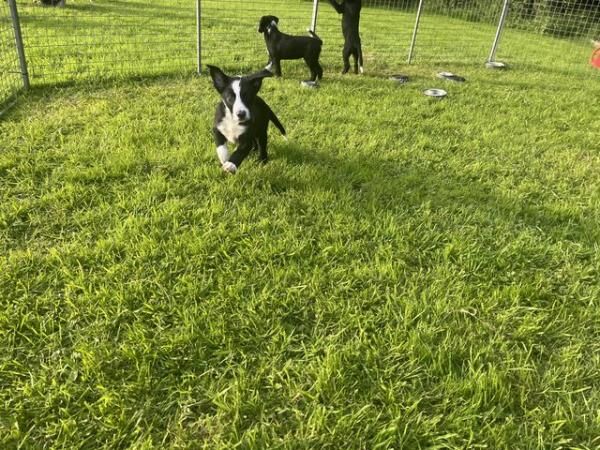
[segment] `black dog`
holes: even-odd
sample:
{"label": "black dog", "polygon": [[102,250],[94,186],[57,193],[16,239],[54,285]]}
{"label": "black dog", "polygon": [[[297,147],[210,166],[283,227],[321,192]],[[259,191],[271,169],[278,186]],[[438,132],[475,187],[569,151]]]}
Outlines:
{"label": "black dog", "polygon": [[[218,105],[216,110],[213,131],[214,136],[217,147],[217,153],[223,168],[226,172],[235,173],[251,150],[257,148],[259,152],[259,159],[263,162],[267,162],[267,133],[269,121],[272,121],[285,137],[285,129],[267,103],[257,95],[261,87],[263,78],[272,76],[271,72],[265,70],[252,75],[241,77],[230,77],[217,67],[208,65],[215,89],[221,94],[222,100]],[[227,142],[238,144],[238,148],[230,157],[227,146]]]}
{"label": "black dog", "polygon": [[319,62],[319,58],[322,46],[322,41],[317,35],[310,31],[312,37],[304,36],[293,36],[285,34],[279,31],[278,27],[279,19],[274,16],[263,16],[260,20],[258,30],[259,33],[263,33],[270,59],[267,68],[275,73],[276,76],[281,76],[281,60],[304,59],[310,70],[311,74],[311,81],[315,81],[322,78],[323,70]]}
{"label": "black dog", "polygon": [[350,63],[349,59],[351,55],[354,57],[354,72],[358,73],[360,67],[360,73],[363,73],[363,57],[360,37],[359,32],[360,12],[362,7],[361,0],[343,0],[341,4],[337,4],[337,0],[328,0],[339,14],[343,14],[342,19],[342,29],[345,41],[343,52],[343,60],[344,64],[343,73],[347,73],[350,68]]}

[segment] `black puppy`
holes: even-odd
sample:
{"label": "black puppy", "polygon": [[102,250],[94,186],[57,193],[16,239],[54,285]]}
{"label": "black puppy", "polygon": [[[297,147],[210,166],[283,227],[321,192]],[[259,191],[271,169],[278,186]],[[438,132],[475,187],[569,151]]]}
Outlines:
{"label": "black puppy", "polygon": [[[266,70],[245,77],[230,77],[217,67],[208,64],[209,71],[215,88],[221,95],[222,101],[217,105],[213,129],[214,138],[217,146],[217,154],[224,170],[234,174],[252,149],[259,149],[259,159],[263,162],[267,162],[267,133],[269,121],[272,121],[285,137],[285,129],[267,103],[257,95],[261,87],[263,78],[273,76],[270,72]],[[237,149],[230,157],[227,146],[227,142],[238,145]]]}
{"label": "black puppy", "polygon": [[341,4],[337,3],[337,0],[328,0],[339,14],[343,14],[342,19],[342,29],[345,41],[343,52],[343,60],[344,64],[343,73],[347,73],[350,68],[350,63],[349,59],[351,55],[354,57],[354,72],[358,73],[360,67],[360,73],[363,73],[363,57],[360,37],[359,32],[360,12],[362,7],[361,0],[343,0]]}
{"label": "black puppy", "polygon": [[322,78],[323,70],[319,62],[319,58],[322,46],[322,40],[310,30],[312,37],[306,36],[293,36],[282,33],[278,28],[279,19],[275,16],[261,16],[258,29],[258,33],[263,33],[269,56],[268,70],[272,70],[276,76],[281,76],[281,60],[304,59],[310,70],[311,74],[311,81],[315,81]]}

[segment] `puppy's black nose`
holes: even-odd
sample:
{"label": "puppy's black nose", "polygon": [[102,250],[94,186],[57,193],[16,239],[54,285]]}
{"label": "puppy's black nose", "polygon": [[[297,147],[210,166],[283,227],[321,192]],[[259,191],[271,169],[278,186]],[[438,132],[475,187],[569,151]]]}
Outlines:
{"label": "puppy's black nose", "polygon": [[246,112],[244,111],[238,111],[240,112],[236,112],[238,113],[236,114],[239,120],[243,120],[246,119]]}

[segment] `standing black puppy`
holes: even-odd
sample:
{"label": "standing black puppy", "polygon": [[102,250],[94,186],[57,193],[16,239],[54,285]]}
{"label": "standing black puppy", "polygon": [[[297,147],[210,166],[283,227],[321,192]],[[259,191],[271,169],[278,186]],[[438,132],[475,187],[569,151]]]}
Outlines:
{"label": "standing black puppy", "polygon": [[[261,87],[263,78],[273,76],[270,72],[265,70],[252,75],[241,77],[230,77],[217,67],[208,65],[209,71],[215,88],[221,94],[222,100],[217,106],[213,128],[213,132],[217,149],[217,154],[224,170],[234,174],[252,149],[258,149],[261,162],[267,162],[267,133],[269,121],[272,121],[285,137],[285,129],[267,103],[257,95]],[[226,142],[238,145],[237,149],[230,157]]]}
{"label": "standing black puppy", "polygon": [[354,57],[354,72],[358,73],[360,67],[360,73],[363,73],[363,59],[361,43],[359,32],[360,13],[362,7],[361,0],[342,0],[341,4],[337,3],[337,0],[328,0],[339,14],[343,14],[342,19],[342,29],[345,41],[343,52],[343,56],[344,68],[342,73],[347,73],[350,68],[350,63],[349,59],[351,55]]}
{"label": "standing black puppy", "polygon": [[316,34],[309,30],[312,37],[306,36],[293,36],[282,33],[278,28],[279,19],[275,16],[270,15],[261,17],[258,29],[258,33],[263,33],[270,59],[267,68],[273,71],[276,76],[281,76],[281,60],[290,60],[303,58],[310,69],[312,82],[322,78],[323,70],[319,62],[319,58],[322,46],[322,41]]}

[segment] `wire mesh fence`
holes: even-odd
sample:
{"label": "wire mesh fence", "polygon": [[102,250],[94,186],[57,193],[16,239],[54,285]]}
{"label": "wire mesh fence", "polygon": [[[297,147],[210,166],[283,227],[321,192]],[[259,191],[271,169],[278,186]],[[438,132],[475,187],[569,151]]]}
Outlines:
{"label": "wire mesh fence", "polygon": [[195,0],[159,0],[150,2],[145,0],[73,0],[67,1],[65,7],[49,7],[32,0],[19,1],[19,9],[32,82],[62,82],[86,78],[91,79],[113,78],[122,76],[147,75],[193,70],[196,56],[196,25]]}
{"label": "wire mesh fence", "polygon": [[22,86],[21,78],[15,43],[15,37],[8,3],[0,0],[0,113],[11,103]]}
{"label": "wire mesh fence", "polygon": [[[396,1],[384,0],[367,0],[362,2],[362,6],[360,22],[361,32],[361,44],[363,53],[365,72],[370,73],[395,69],[406,62],[418,4],[409,0]],[[318,34],[324,38],[326,45],[324,52],[326,62],[336,70],[342,68],[342,51],[344,42],[341,25],[342,18],[328,2],[321,2],[318,19]],[[364,33],[367,28],[370,32]]]}
{"label": "wire mesh fence", "polygon": [[[90,80],[169,73],[190,73],[197,69],[198,28],[201,29],[202,64],[213,63],[240,72],[264,67],[268,60],[264,40],[256,30],[261,15],[274,15],[280,18],[279,28],[285,33],[303,35],[313,23],[316,2],[308,0],[66,0],[64,7],[44,6],[40,0],[18,0],[30,76],[33,84],[61,82],[84,79]],[[414,63],[466,65],[481,64],[488,59],[505,0],[362,0],[361,37],[366,73],[383,73],[404,66],[410,52]],[[589,68],[590,39],[600,36],[600,0],[511,0],[506,27],[502,34],[497,57],[513,65],[529,67],[533,70],[551,68],[557,54],[576,70]],[[20,87],[18,63],[7,2],[0,1],[0,102],[12,96]],[[324,42],[321,62],[327,72],[341,70],[343,41],[340,16],[328,1],[319,1],[316,31]],[[285,61],[284,70],[306,71],[303,61]],[[418,26],[413,49],[411,45],[416,22]]]}
{"label": "wire mesh fence", "polygon": [[600,0],[511,0],[510,5],[510,13],[507,20],[507,28],[502,37],[502,43],[499,48],[498,58],[517,64],[524,68],[537,71],[556,70],[556,58],[560,58],[561,66],[570,68],[567,73],[587,71],[589,74],[594,73],[587,64],[591,50],[591,41],[600,35]]}
{"label": "wire mesh fence", "polygon": [[419,27],[414,50],[414,61],[418,63],[427,61],[442,65],[447,63],[468,65],[477,64],[482,64],[486,59],[492,45],[503,4],[503,0],[487,0],[483,2],[479,0],[428,0],[423,2],[423,9],[419,22]]}
{"label": "wire mesh fence", "polygon": [[[600,0],[451,0],[362,0],[361,35],[366,72],[380,72],[397,68],[406,62],[409,52],[415,64],[425,63],[439,66],[483,64],[489,58],[503,9],[507,5],[508,19],[501,35],[498,57],[516,66],[551,68],[555,53],[564,53],[566,63],[575,71],[590,71],[587,63],[590,37],[597,33],[600,21],[598,11]],[[261,15],[274,15],[280,18],[280,29],[285,33],[303,35],[311,24],[314,2],[309,0],[256,0],[251,2],[239,0],[203,0],[203,56],[205,62],[227,64],[240,70],[253,69],[268,60],[263,39],[255,32]],[[316,32],[324,41],[321,59],[326,71],[341,69],[343,41],[340,17],[328,1],[319,1]],[[411,43],[415,22],[419,24],[412,49]],[[303,62],[285,62],[289,67],[301,67]]]}
{"label": "wire mesh fence", "polygon": [[[252,1],[230,0],[202,0],[202,59],[204,63],[220,65],[228,69],[241,70],[253,70],[266,65],[268,61],[268,56],[262,35],[258,33],[259,20],[264,15],[274,15],[280,19],[279,27],[284,33],[307,35],[306,29],[311,25],[312,3],[300,0],[258,0]],[[300,67],[300,63],[292,61],[283,65],[284,74],[287,66]]]}

